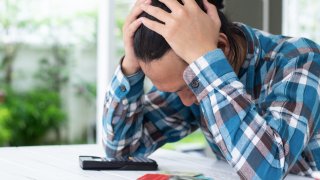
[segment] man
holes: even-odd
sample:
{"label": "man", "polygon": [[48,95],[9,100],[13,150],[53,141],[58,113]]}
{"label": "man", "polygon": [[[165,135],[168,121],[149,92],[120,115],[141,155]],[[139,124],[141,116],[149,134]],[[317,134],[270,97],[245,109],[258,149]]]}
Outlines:
{"label": "man", "polygon": [[[239,23],[230,25],[221,12],[206,0],[185,0],[181,1],[163,0],[147,1],[137,1],[124,26],[125,56],[116,72],[106,97],[103,121],[104,132],[103,141],[108,157],[147,156],[165,143],[179,140],[198,128],[202,130],[213,152],[233,166],[242,179],[280,179],[290,172],[309,176],[312,172],[320,169],[320,140],[319,129],[320,63],[320,47],[311,41],[303,38],[291,38],[268,34]],[[145,75],[150,78],[154,86],[147,94],[143,94],[143,80]],[[222,3],[214,2],[219,9]]]}

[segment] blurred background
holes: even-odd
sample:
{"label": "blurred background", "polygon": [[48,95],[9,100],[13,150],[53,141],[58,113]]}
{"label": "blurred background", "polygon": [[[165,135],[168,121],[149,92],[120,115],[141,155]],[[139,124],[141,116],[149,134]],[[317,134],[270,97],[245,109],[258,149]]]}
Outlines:
{"label": "blurred background", "polygon": [[[0,0],[0,146],[14,146],[60,144],[100,143],[100,122],[102,114],[102,106],[107,85],[123,53],[123,45],[121,28],[134,0],[67,0]],[[232,21],[238,21],[272,33],[291,36],[306,37],[320,43],[320,0],[225,0],[225,12]],[[207,154],[207,146],[201,131],[197,131],[180,142],[166,145],[165,148],[194,153]]]}

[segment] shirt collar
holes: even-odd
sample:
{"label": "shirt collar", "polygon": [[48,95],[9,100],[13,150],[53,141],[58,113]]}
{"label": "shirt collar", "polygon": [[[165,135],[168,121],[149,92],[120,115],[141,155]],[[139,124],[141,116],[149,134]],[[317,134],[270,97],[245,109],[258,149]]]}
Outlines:
{"label": "shirt collar", "polygon": [[259,62],[261,51],[261,49],[260,42],[253,29],[245,24],[236,22],[235,24],[244,35],[247,43],[247,51],[246,58],[244,62],[239,71],[238,76],[240,80],[246,87],[248,93],[253,93],[254,88],[255,84],[254,86],[255,69]]}
{"label": "shirt collar", "polygon": [[244,35],[247,42],[247,53],[245,61],[242,66],[241,68],[244,70],[249,69],[247,68],[251,65],[255,65],[254,66],[258,63],[259,56],[261,49],[259,40],[256,35],[252,28],[242,23],[236,22],[235,24]]}

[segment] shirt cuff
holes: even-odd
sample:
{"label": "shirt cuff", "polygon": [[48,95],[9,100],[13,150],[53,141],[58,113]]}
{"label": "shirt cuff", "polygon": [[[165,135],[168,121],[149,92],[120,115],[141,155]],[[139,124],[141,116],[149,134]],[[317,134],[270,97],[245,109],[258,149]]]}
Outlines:
{"label": "shirt cuff", "polygon": [[124,75],[121,69],[121,65],[119,65],[111,82],[111,88],[113,89],[114,95],[119,102],[121,100],[127,97],[128,101],[134,101],[143,94],[143,85],[145,74],[141,71],[139,71],[133,75],[127,76]]}
{"label": "shirt cuff", "polygon": [[143,80],[145,75],[144,74],[142,70],[139,70],[139,71],[132,75],[126,76],[126,77],[129,82],[130,86],[132,86],[138,83],[142,80]]}
{"label": "shirt cuff", "polygon": [[237,79],[237,76],[228,61],[226,57],[221,49],[217,49],[209,52],[192,63],[186,68],[183,74],[183,77],[186,83],[196,96],[199,102],[212,91],[215,89],[222,89],[226,85]]}

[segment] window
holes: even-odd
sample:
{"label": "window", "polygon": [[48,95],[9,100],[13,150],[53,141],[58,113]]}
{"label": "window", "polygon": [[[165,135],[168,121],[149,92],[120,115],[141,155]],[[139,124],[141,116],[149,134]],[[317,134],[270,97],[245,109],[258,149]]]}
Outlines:
{"label": "window", "polygon": [[1,98],[0,111],[0,145],[24,145],[74,143],[94,142],[95,134],[96,107],[95,103],[96,89],[96,56],[97,14],[98,0],[30,0],[26,1],[14,0],[1,0],[0,5],[0,93]]}
{"label": "window", "polygon": [[315,41],[320,44],[320,12],[319,14],[320,6],[320,1],[318,0],[284,0],[284,15],[284,22],[283,26],[284,34],[287,35],[297,37],[306,37]]}

